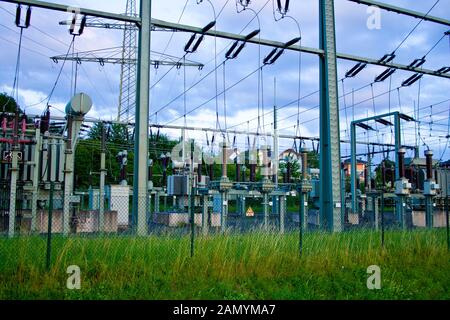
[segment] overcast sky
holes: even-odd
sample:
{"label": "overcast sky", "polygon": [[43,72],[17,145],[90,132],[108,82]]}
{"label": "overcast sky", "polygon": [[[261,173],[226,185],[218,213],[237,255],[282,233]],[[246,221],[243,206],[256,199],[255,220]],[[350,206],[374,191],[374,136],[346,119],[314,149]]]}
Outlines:
{"label": "overcast sky", "polygon": [[[227,61],[224,69],[225,51],[233,42],[207,37],[196,53],[188,54],[186,58],[206,65],[201,71],[192,67],[178,69],[162,66],[151,71],[152,84],[157,83],[151,91],[150,122],[183,124],[184,104],[184,71],[187,88],[199,81],[185,96],[187,112],[186,120],[189,126],[216,128],[216,105],[218,109],[221,129],[225,127],[224,101],[226,105],[226,125],[237,130],[258,131],[258,105],[260,114],[260,131],[272,132],[274,95],[274,78],[277,84],[276,105],[281,108],[278,117],[282,134],[296,134],[298,103],[288,104],[297,99],[299,79],[301,86],[301,96],[309,96],[300,102],[300,135],[315,137],[319,135],[318,108],[319,68],[317,56],[301,53],[301,72],[299,77],[299,53],[286,51],[275,64],[262,69],[262,85],[258,85],[259,51],[262,59],[270,52],[271,48],[248,44],[236,60]],[[371,85],[375,77],[383,71],[383,67],[369,66],[356,77],[339,82],[341,138],[348,139],[348,125],[351,120],[398,110],[414,117],[414,104],[419,108],[421,154],[427,145],[434,150],[437,158],[450,159],[450,150],[445,151],[450,103],[450,80],[426,76],[414,85],[396,90],[412,73],[398,70],[391,79]],[[22,58],[20,67],[19,104],[30,114],[40,114],[45,107],[45,103],[36,104],[48,96],[63,62],[56,64],[48,57],[66,54],[71,40],[67,27],[58,25],[59,21],[70,19],[69,14],[33,9],[32,27],[24,31]],[[335,0],[337,52],[377,59],[394,50],[420,20],[381,10],[381,29],[369,29],[366,22],[370,17],[367,7],[344,0]],[[286,18],[276,22],[273,13],[272,0],[252,0],[249,8],[259,11],[260,27],[256,18],[244,29],[255,14],[248,10],[237,14],[235,0],[212,0],[217,18],[216,29],[220,31],[247,34],[256,29],[261,29],[260,37],[284,42],[299,36],[299,32],[294,20]],[[88,117],[111,120],[117,117],[120,81],[120,66],[83,63],[79,68],[76,90],[90,94],[95,104]],[[11,93],[14,77],[19,37],[19,30],[14,23],[15,5],[0,2],[0,91]],[[186,0],[152,0],[152,18],[202,27],[215,18],[211,4],[206,1],[189,0],[182,16]],[[406,64],[425,55],[448,29],[442,25],[423,21],[396,52],[395,62]],[[291,1],[290,14],[300,24],[303,46],[318,48],[319,42],[318,0]],[[88,28],[83,35],[75,40],[75,51],[96,50],[121,46],[123,35],[121,31]],[[152,50],[182,58],[184,47],[191,34],[184,33],[152,32]],[[60,112],[71,96],[72,64],[67,62],[50,104],[56,107],[53,115],[64,115]],[[447,35],[427,57],[424,68],[435,70],[450,65],[450,40]],[[61,3],[118,13],[125,12],[126,0],[67,1],[60,0]],[[425,13],[432,7],[436,0],[382,0],[385,2]],[[360,130],[357,139],[374,142],[392,142],[391,129],[376,125],[378,131],[367,134]],[[429,14],[450,19],[450,0],[441,0]],[[413,146],[418,135],[413,124],[405,124],[404,143]],[[338,80],[342,79],[354,63],[338,59]],[[189,137],[200,139],[206,144],[206,134],[189,133]],[[280,148],[289,148],[294,144],[292,140],[282,139]],[[236,141],[241,148],[245,145],[246,136],[239,135]],[[342,155],[349,155],[349,145],[342,144]],[[218,94],[226,87],[234,86],[216,99],[216,82]],[[171,136],[180,136],[180,131],[166,130]],[[366,147],[360,145],[359,152],[367,151]],[[161,108],[157,118],[153,113]],[[161,58],[155,54],[151,58]]]}

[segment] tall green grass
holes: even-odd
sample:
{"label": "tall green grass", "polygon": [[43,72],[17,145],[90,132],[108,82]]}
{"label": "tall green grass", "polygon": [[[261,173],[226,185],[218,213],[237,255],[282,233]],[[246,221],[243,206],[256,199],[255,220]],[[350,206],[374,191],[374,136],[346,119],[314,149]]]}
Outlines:
{"label": "tall green grass", "polygon": [[[219,235],[197,238],[195,242],[195,256],[190,258],[189,237],[160,237],[152,236],[145,238],[126,237],[98,238],[54,238],[51,270],[47,272],[45,265],[46,239],[37,237],[33,238],[0,239],[0,299],[450,299],[450,255],[447,249],[444,230],[423,231],[409,232],[387,231],[385,249],[381,248],[380,233],[364,231],[335,234],[309,233],[305,235],[303,255],[299,257],[299,243],[297,234],[260,233]],[[67,290],[66,285],[67,275],[66,270],[69,265],[78,265],[81,269],[81,290]],[[382,290],[367,290],[367,268],[371,265],[377,265],[381,268]]]}

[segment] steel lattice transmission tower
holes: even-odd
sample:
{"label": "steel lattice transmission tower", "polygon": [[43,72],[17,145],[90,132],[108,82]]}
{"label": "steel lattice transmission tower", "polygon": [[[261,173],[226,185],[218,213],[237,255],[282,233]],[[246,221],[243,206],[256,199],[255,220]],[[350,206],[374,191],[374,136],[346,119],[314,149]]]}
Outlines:
{"label": "steel lattice transmission tower", "polygon": [[[123,121],[128,122],[134,118],[136,106],[136,89],[137,69],[137,65],[133,63],[121,64],[120,91],[118,113],[118,121]],[[124,26],[122,60],[132,60],[137,61],[137,30],[134,24],[127,21]],[[126,9],[126,15],[130,16],[137,17],[137,5],[136,0],[127,0]]]}

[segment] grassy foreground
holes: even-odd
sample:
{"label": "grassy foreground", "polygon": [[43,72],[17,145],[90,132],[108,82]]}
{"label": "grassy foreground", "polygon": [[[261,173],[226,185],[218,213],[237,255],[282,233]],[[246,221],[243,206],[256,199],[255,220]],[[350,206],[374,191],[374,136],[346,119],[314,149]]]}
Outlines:
{"label": "grassy foreground", "polygon": [[[450,299],[450,255],[447,249],[445,230],[386,233],[386,249],[380,249],[380,234],[375,232],[356,232],[340,234],[307,234],[304,240],[304,253],[300,259],[298,252],[298,234],[283,235],[254,233],[245,235],[214,236],[196,239],[194,258],[190,257],[189,238],[150,237],[146,238],[55,238],[53,242],[52,268],[50,272],[45,271],[45,255],[46,243],[44,238],[34,238],[0,239],[0,299]],[[382,290],[368,290],[366,284],[368,276],[366,269],[371,265],[381,266]],[[81,269],[81,290],[67,290],[66,285],[67,277],[66,268],[71,265],[78,265]]]}

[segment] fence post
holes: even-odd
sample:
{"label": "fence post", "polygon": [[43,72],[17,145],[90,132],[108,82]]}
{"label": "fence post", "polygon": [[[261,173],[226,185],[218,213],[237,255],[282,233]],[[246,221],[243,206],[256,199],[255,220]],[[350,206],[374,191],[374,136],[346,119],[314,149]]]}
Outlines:
{"label": "fence post", "polygon": [[384,249],[384,226],[384,204],[385,206],[384,199],[384,190],[382,190],[381,195],[381,244]]}
{"label": "fence post", "polygon": [[447,237],[447,241],[448,249],[450,252],[450,236],[449,217],[449,188],[450,190],[448,183],[448,172],[446,171],[445,179],[446,185],[446,202],[446,221]]}
{"label": "fence post", "polygon": [[46,266],[48,272],[50,270],[51,258],[51,251],[52,231],[52,224],[53,204],[54,183],[55,182],[50,182],[49,206],[48,211],[48,218],[47,239],[47,243],[46,262]]}
{"label": "fence post", "polygon": [[190,212],[191,232],[191,236],[190,247],[191,257],[193,257],[194,253],[195,230],[195,185],[194,164],[194,140],[192,140],[191,143],[191,165],[190,172],[191,170],[190,179],[191,188],[190,193]]}

